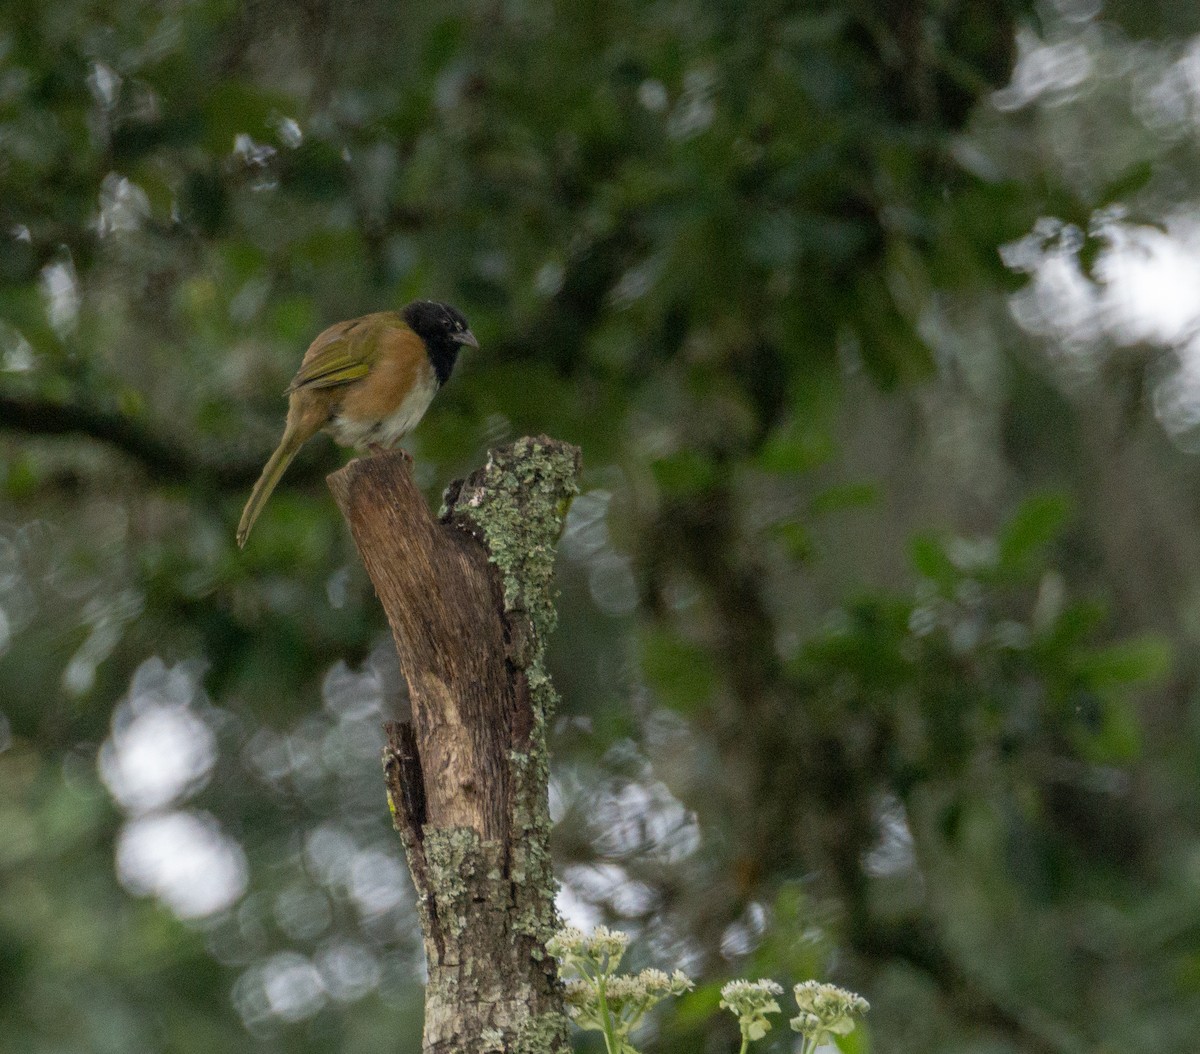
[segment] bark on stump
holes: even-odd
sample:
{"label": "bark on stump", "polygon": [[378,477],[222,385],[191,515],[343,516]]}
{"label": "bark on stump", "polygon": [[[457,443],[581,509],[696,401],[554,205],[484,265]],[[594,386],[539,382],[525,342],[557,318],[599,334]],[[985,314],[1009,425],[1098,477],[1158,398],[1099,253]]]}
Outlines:
{"label": "bark on stump", "polygon": [[554,549],[569,499],[576,491],[581,456],[576,448],[540,436],[492,452],[485,467],[447,489],[444,508],[435,522],[413,479],[408,457],[399,453],[357,459],[327,478],[391,626],[412,702],[412,722],[388,724],[384,763],[388,797],[416,888],[428,968],[424,1037],[424,1054],[557,1054],[568,1051],[567,1026],[554,966],[543,946],[557,925],[550,854],[545,724],[557,698],[543,667],[544,644],[556,620],[551,591]]}

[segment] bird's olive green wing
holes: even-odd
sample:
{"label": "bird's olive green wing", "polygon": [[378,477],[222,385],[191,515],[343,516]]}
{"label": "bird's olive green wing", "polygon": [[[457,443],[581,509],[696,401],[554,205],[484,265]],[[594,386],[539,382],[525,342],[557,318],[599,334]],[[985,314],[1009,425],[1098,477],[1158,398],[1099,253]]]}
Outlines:
{"label": "bird's olive green wing", "polygon": [[315,339],[306,353],[300,368],[287,389],[288,394],[303,387],[318,389],[333,387],[349,383],[367,375],[378,356],[381,338],[393,328],[408,329],[402,318],[395,312],[380,312],[331,326]]}

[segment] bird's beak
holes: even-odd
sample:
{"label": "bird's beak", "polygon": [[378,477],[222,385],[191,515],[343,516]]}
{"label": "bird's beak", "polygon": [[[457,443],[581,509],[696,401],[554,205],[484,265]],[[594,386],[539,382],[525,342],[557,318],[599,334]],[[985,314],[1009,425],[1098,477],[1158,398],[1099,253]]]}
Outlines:
{"label": "bird's beak", "polygon": [[456,342],[478,350],[480,346],[478,340],[472,332],[468,329],[460,333],[453,334],[451,339]]}

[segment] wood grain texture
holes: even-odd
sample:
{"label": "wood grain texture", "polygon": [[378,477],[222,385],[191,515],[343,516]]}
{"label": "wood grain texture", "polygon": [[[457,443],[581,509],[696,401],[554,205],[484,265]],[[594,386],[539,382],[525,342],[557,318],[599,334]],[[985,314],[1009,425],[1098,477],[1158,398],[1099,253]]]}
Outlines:
{"label": "wood grain texture", "polygon": [[413,480],[410,463],[402,453],[357,459],[328,479],[387,616],[410,692],[412,724],[390,724],[384,762],[389,800],[416,888],[429,972],[424,1040],[425,1054],[504,1052],[547,1054],[566,1051],[566,1024],[553,965],[543,947],[558,921],[553,907],[556,889],[550,864],[545,725],[555,699],[543,666],[544,643],[554,620],[550,591],[554,545],[579,473],[578,450],[542,437],[492,452],[485,467],[447,490],[445,515],[435,521]]}
{"label": "wood grain texture", "polygon": [[413,718],[425,781],[428,822],[438,827],[471,827],[486,839],[506,838],[507,754],[514,690],[503,663],[504,647],[498,588],[483,545],[469,534],[435,523],[402,453],[359,458],[328,478],[391,626],[411,698]]}

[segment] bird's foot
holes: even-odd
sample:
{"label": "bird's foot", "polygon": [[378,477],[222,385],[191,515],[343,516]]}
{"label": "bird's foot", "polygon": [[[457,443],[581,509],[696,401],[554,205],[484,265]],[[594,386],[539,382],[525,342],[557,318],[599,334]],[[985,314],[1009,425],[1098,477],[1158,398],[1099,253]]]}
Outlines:
{"label": "bird's foot", "polygon": [[372,441],[367,444],[368,451],[373,455],[378,455],[390,453],[398,453],[411,465],[413,461],[412,455],[399,446],[393,447],[387,447],[377,442]]}

